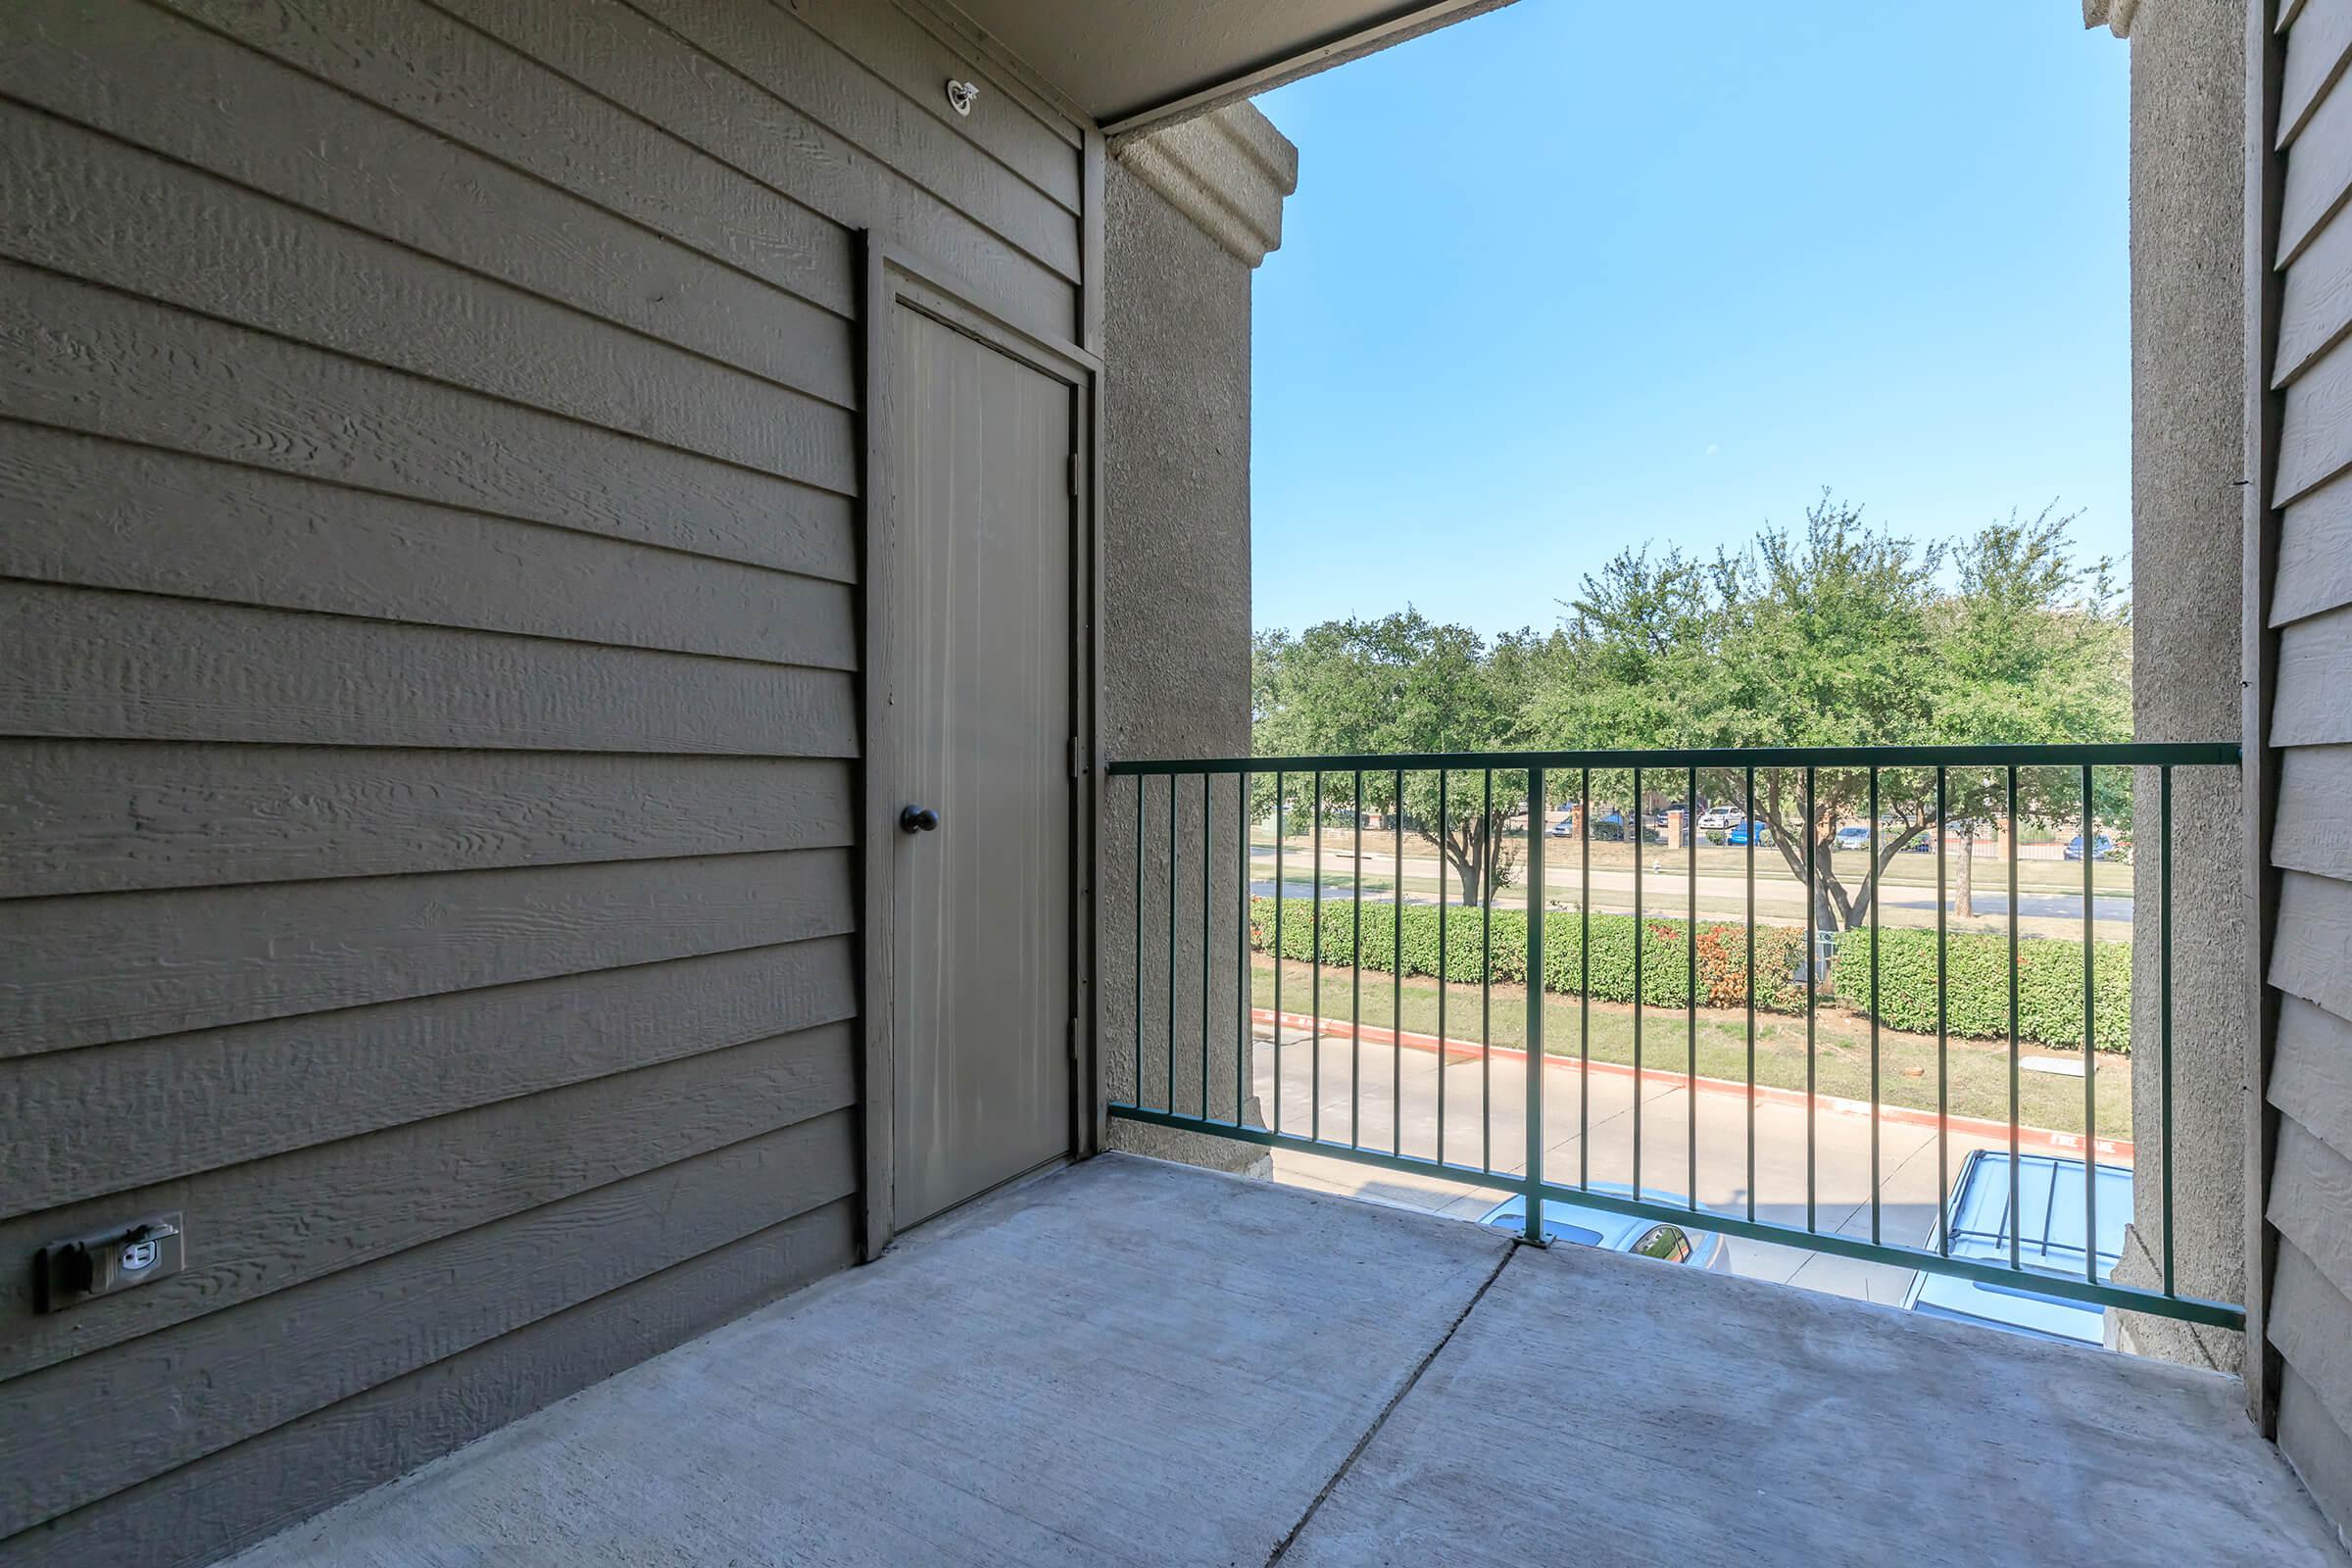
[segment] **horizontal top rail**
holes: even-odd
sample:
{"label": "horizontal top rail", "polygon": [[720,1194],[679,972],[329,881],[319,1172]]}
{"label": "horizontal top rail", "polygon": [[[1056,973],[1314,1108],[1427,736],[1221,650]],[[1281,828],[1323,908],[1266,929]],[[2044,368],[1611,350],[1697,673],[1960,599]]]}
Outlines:
{"label": "horizontal top rail", "polygon": [[1107,765],[1109,775],[1458,770],[1529,768],[1792,767],[2020,766],[2240,765],[2243,754],[2237,740],[2190,743],[2134,742],[2021,745],[1924,745],[1842,747],[1671,748],[1633,750],[1540,750],[1114,760]]}

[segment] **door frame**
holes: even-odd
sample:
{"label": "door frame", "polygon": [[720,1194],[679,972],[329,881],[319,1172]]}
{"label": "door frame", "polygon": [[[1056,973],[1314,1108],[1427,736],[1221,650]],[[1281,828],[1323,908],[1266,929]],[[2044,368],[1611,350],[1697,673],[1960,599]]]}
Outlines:
{"label": "door frame", "polygon": [[1102,593],[1100,358],[1074,343],[1030,331],[1009,321],[943,269],[868,229],[863,267],[861,397],[864,416],[858,605],[861,624],[859,807],[862,853],[858,859],[863,1123],[863,1261],[879,1257],[895,1237],[896,878],[900,772],[885,677],[905,582],[896,552],[900,533],[890,460],[897,436],[891,348],[895,313],[906,307],[1070,388],[1073,418],[1071,582],[1070,927],[1067,954],[1071,1095],[1068,1153],[1079,1158],[1097,1152],[1101,1121],[1098,1001],[1092,979],[1099,925],[1094,889],[1102,786],[1100,743]]}

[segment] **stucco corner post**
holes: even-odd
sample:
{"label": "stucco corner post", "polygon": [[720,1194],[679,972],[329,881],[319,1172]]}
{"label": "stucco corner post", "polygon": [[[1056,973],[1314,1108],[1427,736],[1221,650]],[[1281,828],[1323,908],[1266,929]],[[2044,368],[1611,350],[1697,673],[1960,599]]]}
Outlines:
{"label": "stucco corner post", "polygon": [[[2084,0],[2085,23],[2131,40],[2131,288],[2134,736],[2142,741],[2212,740],[2239,733],[2244,372],[2244,11],[2242,0]],[[2133,1045],[2150,1066],[2133,1074],[2134,1211],[2115,1279],[2161,1289],[2163,1128],[2153,1046],[2159,1035],[2159,943],[2170,943],[2174,966],[2174,1223],[2178,1287],[2183,1294],[2239,1301],[2245,1293],[2243,917],[2240,900],[2241,802],[2237,778],[2200,767],[2177,773],[2173,841],[2176,893],[2174,930],[2160,926],[2157,776],[2145,768],[2135,787]],[[2242,1336],[2143,1314],[2110,1312],[2111,1338],[2137,1352],[2235,1373],[2242,1362]]]}
{"label": "stucco corner post", "polygon": [[[1110,758],[1238,757],[1250,751],[1250,492],[1251,272],[1279,243],[1283,201],[1297,185],[1297,151],[1254,107],[1242,102],[1114,145],[1104,174],[1103,605],[1103,752]],[[1200,1109],[1203,863],[1208,867],[1207,1114],[1231,1119],[1237,1083],[1250,1083],[1239,1018],[1240,813],[1235,781],[1218,779],[1208,803],[1215,842],[1203,847],[1201,783],[1113,779],[1105,795],[1101,874],[1102,1063],[1107,1098],[1188,1112]],[[1233,1170],[1265,1170],[1267,1159],[1250,1146],[1112,1121],[1110,1146]],[[1139,902],[1135,849],[1139,781],[1149,827]],[[1177,814],[1172,947],[1168,812]],[[1141,995],[1136,984],[1139,907],[1143,938]],[[1263,1122],[1251,1092],[1242,1114]],[[1170,1013],[1169,961],[1179,977]],[[1172,1037],[1177,1069],[1170,1085],[1167,1059]],[[1140,1006],[1142,1083],[1136,1081]]]}

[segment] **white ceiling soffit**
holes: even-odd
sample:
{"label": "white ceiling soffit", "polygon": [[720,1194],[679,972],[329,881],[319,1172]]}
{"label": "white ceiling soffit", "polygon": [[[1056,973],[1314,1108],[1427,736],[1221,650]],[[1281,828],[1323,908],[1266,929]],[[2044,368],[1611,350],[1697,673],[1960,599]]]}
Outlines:
{"label": "white ceiling soffit", "polygon": [[1200,113],[1498,6],[1509,0],[954,0],[958,10],[1111,135],[1124,135]]}

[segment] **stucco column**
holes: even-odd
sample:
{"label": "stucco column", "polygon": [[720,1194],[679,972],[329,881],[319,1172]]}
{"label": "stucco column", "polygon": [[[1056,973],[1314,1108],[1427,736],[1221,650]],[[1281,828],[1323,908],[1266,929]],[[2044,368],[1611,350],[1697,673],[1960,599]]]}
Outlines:
{"label": "stucco column", "polygon": [[[1246,102],[1116,146],[1105,172],[1104,592],[1104,749],[1111,759],[1246,756],[1250,746],[1250,290],[1252,270],[1279,242],[1282,201],[1296,186],[1297,149]],[[1236,987],[1242,960],[1235,935],[1242,895],[1239,791],[1233,778],[1216,779],[1209,794],[1210,843],[1202,845],[1200,781],[1170,791],[1166,779],[1146,779],[1141,994],[1137,990],[1136,780],[1112,779],[1105,799],[1101,971],[1106,1090],[1116,1101],[1135,1098],[1140,1008],[1143,1103],[1194,1114],[1201,1105],[1204,1022],[1208,1115],[1233,1116],[1238,1073],[1248,1117],[1262,1121],[1250,1087],[1249,1039]],[[1262,1152],[1249,1146],[1113,1121],[1110,1146],[1230,1169],[1263,1168]],[[1201,989],[1203,882],[1209,906],[1206,993]],[[1175,817],[1175,888],[1169,888],[1170,812]]]}
{"label": "stucco column", "polygon": [[[2208,741],[2239,733],[2243,442],[2243,0],[2087,0],[2084,19],[2130,38],[2134,731],[2140,741]],[[2174,1225],[2179,1288],[2188,1294],[2239,1301],[2244,1292],[2243,1041],[2244,935],[2240,905],[2241,805],[2235,775],[2186,768],[2176,775],[2174,849]],[[2127,1284],[2160,1286],[2162,1127],[2157,1060],[2160,946],[2157,779],[2145,769],[2135,791],[2133,1017],[2134,1218],[2116,1278]],[[2141,1314],[2110,1314],[2122,1344],[2143,1353],[2236,1372],[2243,1337]]]}

